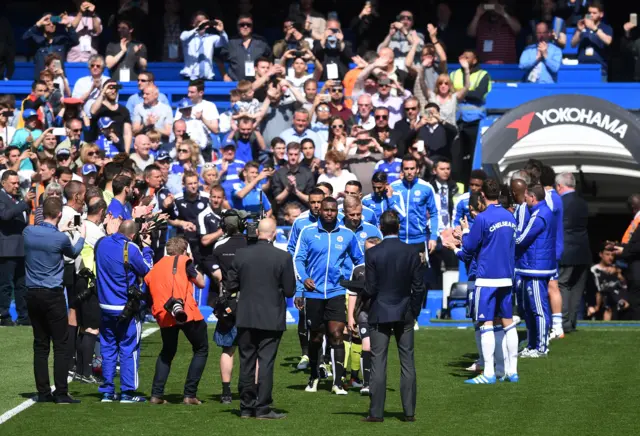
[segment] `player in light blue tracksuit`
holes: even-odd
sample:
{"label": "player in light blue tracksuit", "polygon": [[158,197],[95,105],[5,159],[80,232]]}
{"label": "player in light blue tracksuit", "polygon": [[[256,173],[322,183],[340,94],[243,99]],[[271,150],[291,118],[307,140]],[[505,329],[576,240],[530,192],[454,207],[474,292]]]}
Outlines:
{"label": "player in light blue tracksuit", "polygon": [[322,201],[320,218],[316,223],[306,226],[299,235],[294,255],[294,261],[297,279],[305,285],[302,291],[296,291],[296,307],[305,309],[310,336],[309,353],[311,373],[306,392],[316,392],[319,378],[318,365],[320,361],[323,335],[327,334],[333,353],[334,381],[331,392],[340,395],[345,395],[341,380],[344,373],[345,350],[343,340],[343,333],[346,323],[346,290],[340,283],[340,279],[344,278],[345,264],[348,258],[354,266],[364,262],[364,257],[355,234],[337,221],[337,201],[331,197],[327,197]]}
{"label": "player in light blue tracksuit", "polygon": [[[137,231],[137,224],[130,220],[122,223],[118,232],[97,242],[95,249],[98,299],[101,310],[100,340],[104,383],[99,387],[99,392],[103,393],[103,402],[112,402],[117,400],[114,383],[117,361],[120,361],[121,402],[126,403],[146,402],[144,398],[133,394],[138,387],[138,365],[141,334],[141,324],[137,315],[127,321],[119,321],[119,316],[127,303],[129,287],[139,286],[139,278],[144,277],[150,270],[153,264],[153,251],[149,246],[151,240],[148,234],[143,241],[144,247],[142,251],[132,240]],[[126,245],[129,265],[128,272],[125,266],[125,247]]]}
{"label": "player in light blue tracksuit", "polygon": [[424,253],[427,243],[429,252],[435,249],[438,236],[438,210],[436,204],[434,191],[431,185],[423,180],[417,178],[417,161],[409,155],[404,157],[402,163],[403,179],[398,180],[391,184],[392,189],[401,196],[401,200],[394,208],[399,214],[401,221],[399,239],[407,244],[415,245],[417,250]]}
{"label": "player in light blue tracksuit", "polygon": [[391,189],[388,183],[388,177],[386,173],[380,171],[375,173],[372,178],[372,183],[373,193],[366,195],[362,200],[363,206],[373,210],[377,220],[379,221],[380,217],[385,210],[391,209],[398,210],[396,205],[402,201],[402,197]]}
{"label": "player in light blue tracksuit", "polygon": [[[474,319],[480,326],[482,353],[485,364],[483,374],[465,382],[472,384],[492,384],[496,382],[494,365],[495,339],[493,323],[495,317],[501,318],[505,334],[506,353],[505,362],[505,379],[513,382],[518,381],[517,368],[517,358],[518,338],[512,318],[511,291],[514,267],[516,224],[513,215],[499,204],[500,186],[495,180],[487,180],[483,187],[483,199],[488,208],[476,217],[473,227],[465,232],[469,234],[464,237],[461,248],[455,248],[456,255],[469,258],[475,256],[477,260],[477,268],[474,298]],[[452,244],[447,241],[444,245],[452,249]]]}
{"label": "player in light blue tracksuit", "polygon": [[549,280],[556,273],[556,261],[555,257],[556,241],[556,229],[553,225],[553,214],[546,203],[544,188],[539,184],[528,189],[526,193],[526,202],[532,214],[524,230],[518,236],[516,243],[516,273],[520,276],[525,313],[529,338],[528,349],[521,354],[522,357],[539,357],[547,354],[548,336],[551,325],[551,321],[547,289]]}

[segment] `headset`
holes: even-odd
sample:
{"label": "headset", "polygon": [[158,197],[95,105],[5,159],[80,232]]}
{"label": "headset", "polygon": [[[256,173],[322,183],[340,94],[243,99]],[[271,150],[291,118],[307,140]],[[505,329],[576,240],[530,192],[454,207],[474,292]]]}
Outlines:
{"label": "headset", "polygon": [[237,220],[239,233],[244,233],[246,227],[247,219],[248,215],[243,211],[239,211],[235,209],[229,209],[222,212],[222,218],[220,223],[220,227],[225,234],[227,234],[226,219],[233,219]]}

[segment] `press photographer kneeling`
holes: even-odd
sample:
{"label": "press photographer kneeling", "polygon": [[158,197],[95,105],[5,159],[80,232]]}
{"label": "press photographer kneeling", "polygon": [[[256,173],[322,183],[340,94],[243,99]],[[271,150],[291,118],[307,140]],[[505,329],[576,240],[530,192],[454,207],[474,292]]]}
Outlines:
{"label": "press photographer kneeling", "polygon": [[187,253],[188,244],[186,240],[180,237],[173,237],[166,244],[166,255],[156,264],[145,278],[152,301],[152,312],[160,328],[163,346],[157,360],[150,402],[154,404],[163,404],[167,402],[163,400],[164,388],[170,371],[171,363],[177,351],[179,331],[183,331],[193,348],[193,355],[184,388],[184,404],[200,406],[201,402],[196,396],[197,390],[208,356],[207,325],[193,296],[193,284],[200,288],[205,288],[204,276],[196,270],[193,260]]}

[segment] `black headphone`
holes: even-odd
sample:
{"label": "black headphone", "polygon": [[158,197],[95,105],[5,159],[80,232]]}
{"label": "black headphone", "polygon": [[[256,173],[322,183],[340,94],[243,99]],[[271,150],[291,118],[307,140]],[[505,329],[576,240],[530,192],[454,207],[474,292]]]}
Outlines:
{"label": "black headphone", "polygon": [[226,220],[229,219],[236,219],[238,224],[238,230],[240,233],[244,233],[246,226],[246,215],[241,214],[238,210],[234,209],[229,209],[222,212],[221,222],[220,223],[220,227],[226,235],[227,231]]}

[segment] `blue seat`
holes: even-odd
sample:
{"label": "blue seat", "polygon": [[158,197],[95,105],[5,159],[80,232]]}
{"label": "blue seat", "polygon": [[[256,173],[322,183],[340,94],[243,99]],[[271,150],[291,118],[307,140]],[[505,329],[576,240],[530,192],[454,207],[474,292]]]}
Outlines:
{"label": "blue seat", "polygon": [[468,303],[467,298],[467,282],[457,282],[452,285],[450,294],[448,298],[447,306],[451,319],[458,320],[466,319],[466,308]]}
{"label": "blue seat", "polygon": [[567,27],[566,29],[566,33],[567,41],[566,45],[562,52],[563,52],[563,55],[573,57],[573,56],[577,56],[578,52],[578,47],[573,48],[570,43],[576,31],[576,28],[572,27]]}

